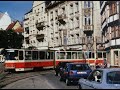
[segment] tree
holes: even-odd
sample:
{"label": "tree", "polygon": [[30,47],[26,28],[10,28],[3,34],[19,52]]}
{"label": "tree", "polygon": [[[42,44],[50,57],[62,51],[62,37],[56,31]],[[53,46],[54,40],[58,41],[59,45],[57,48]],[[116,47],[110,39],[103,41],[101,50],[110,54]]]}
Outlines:
{"label": "tree", "polygon": [[8,31],[4,30],[1,30],[0,33],[0,48],[15,48],[20,49],[22,47],[23,39],[24,41],[24,36],[20,33],[13,32],[15,31],[11,29],[12,30],[6,30]]}
{"label": "tree", "polygon": [[8,30],[7,33],[7,43],[8,47],[6,48],[17,48],[18,49],[22,47],[23,39],[24,41],[24,37],[21,33],[17,33],[13,31],[15,30]]}
{"label": "tree", "polygon": [[0,48],[7,48],[7,32],[4,30],[0,30]]}

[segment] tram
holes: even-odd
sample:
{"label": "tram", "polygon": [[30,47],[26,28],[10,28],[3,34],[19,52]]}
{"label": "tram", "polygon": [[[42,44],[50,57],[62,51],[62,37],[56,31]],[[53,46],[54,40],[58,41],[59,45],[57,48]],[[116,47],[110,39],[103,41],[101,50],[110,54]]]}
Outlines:
{"label": "tram", "polygon": [[70,62],[82,62],[87,63],[91,65],[94,65],[95,63],[99,63],[103,64],[104,63],[104,59],[106,59],[106,52],[104,51],[97,51],[96,56],[95,58],[95,52],[91,51],[62,51],[46,50],[35,50],[19,49],[6,49],[5,62],[4,61],[5,69],[5,70],[10,71],[23,71],[34,70],[36,68],[42,68],[46,67],[48,68],[52,68],[54,69],[59,62],[69,61]]}

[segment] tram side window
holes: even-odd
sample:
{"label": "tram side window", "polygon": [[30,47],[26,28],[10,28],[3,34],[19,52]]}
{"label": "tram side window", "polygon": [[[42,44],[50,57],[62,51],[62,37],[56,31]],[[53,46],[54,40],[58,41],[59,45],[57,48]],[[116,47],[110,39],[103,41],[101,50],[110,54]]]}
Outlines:
{"label": "tram side window", "polygon": [[89,52],[89,58],[92,58],[92,54],[93,53]]}
{"label": "tram side window", "polygon": [[94,52],[92,52],[92,58],[96,57],[94,56]]}
{"label": "tram side window", "polygon": [[65,52],[60,52],[60,59],[65,59]]}
{"label": "tram side window", "polygon": [[60,52],[56,52],[56,55],[57,59],[60,59]]}
{"label": "tram side window", "polygon": [[72,52],[72,59],[77,59],[77,52]]}
{"label": "tram side window", "polygon": [[46,52],[46,59],[50,59],[50,52]]}
{"label": "tram side window", "polygon": [[67,59],[71,59],[71,52],[67,52]]}
{"label": "tram side window", "polygon": [[53,59],[54,57],[54,52],[50,52],[50,59]]}
{"label": "tram side window", "polygon": [[32,60],[38,60],[38,51],[32,51]]}
{"label": "tram side window", "polygon": [[87,51],[84,52],[84,57],[85,59],[89,58],[89,52]]}
{"label": "tram side window", "polygon": [[32,59],[31,56],[31,51],[25,51],[25,60],[31,60]]}
{"label": "tram side window", "polygon": [[106,58],[106,54],[107,53],[103,52],[103,57]]}
{"label": "tram side window", "polygon": [[45,59],[45,51],[40,51],[39,54],[39,59]]}
{"label": "tram side window", "polygon": [[23,51],[19,51],[19,60],[23,60]]}
{"label": "tram side window", "polygon": [[97,52],[98,58],[102,58],[102,52],[98,52],[98,54]]}
{"label": "tram side window", "polygon": [[78,52],[78,59],[83,59],[83,53],[82,52]]}

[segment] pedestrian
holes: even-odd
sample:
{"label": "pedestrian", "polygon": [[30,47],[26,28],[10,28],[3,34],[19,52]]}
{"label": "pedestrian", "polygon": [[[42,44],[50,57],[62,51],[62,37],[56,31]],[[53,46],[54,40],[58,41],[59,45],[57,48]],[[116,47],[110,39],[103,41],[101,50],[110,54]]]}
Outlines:
{"label": "pedestrian", "polygon": [[107,68],[110,68],[111,66],[108,60],[107,64]]}
{"label": "pedestrian", "polygon": [[106,60],[106,62],[104,62],[104,68],[110,68],[110,64],[109,61]]}
{"label": "pedestrian", "polygon": [[97,62],[96,64],[96,69],[101,67],[99,65]]}

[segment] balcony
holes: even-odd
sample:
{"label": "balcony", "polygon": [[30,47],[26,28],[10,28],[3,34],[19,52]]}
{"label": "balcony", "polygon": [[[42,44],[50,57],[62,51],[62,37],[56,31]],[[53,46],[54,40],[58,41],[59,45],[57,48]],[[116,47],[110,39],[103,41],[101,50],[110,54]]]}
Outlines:
{"label": "balcony", "polygon": [[39,42],[44,40],[44,34],[38,34],[37,33],[36,38]]}
{"label": "balcony", "polygon": [[66,24],[65,20],[63,19],[67,18],[66,15],[67,14],[62,13],[64,14],[58,15],[58,21],[62,24]]}
{"label": "balcony", "polygon": [[63,3],[64,2],[66,1],[46,1],[45,5],[46,3],[46,9],[45,7],[46,11],[52,8],[53,8],[59,4]]}
{"label": "balcony", "polygon": [[36,28],[39,30],[43,30],[43,29],[45,26],[44,21],[42,22],[36,22]]}
{"label": "balcony", "polygon": [[83,28],[84,32],[93,32],[93,25],[84,25]]}

